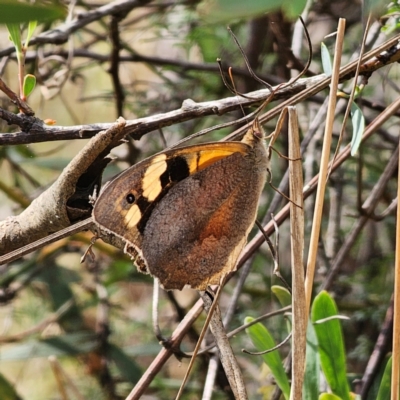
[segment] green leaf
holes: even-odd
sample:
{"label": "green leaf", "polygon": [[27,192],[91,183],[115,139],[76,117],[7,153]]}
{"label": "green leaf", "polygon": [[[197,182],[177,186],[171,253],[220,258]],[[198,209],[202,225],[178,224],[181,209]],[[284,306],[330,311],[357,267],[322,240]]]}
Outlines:
{"label": "green leaf", "polygon": [[23,93],[25,97],[25,98],[29,96],[35,87],[36,85],[36,78],[35,76],[31,74],[27,74],[26,76],[25,74],[23,85]]}
{"label": "green leaf", "polygon": [[18,2],[14,0],[0,0],[0,6],[1,10],[0,17],[0,23],[7,24],[13,23],[17,24],[32,21],[47,21],[62,18],[66,15],[67,9],[61,4],[55,1],[51,2],[37,1],[33,4]]}
{"label": "green leaf", "polygon": [[17,263],[12,265],[5,271],[0,275],[0,287],[3,289],[18,279],[21,279],[27,272],[31,272],[35,267],[35,263],[30,260],[21,263]]}
{"label": "green leaf", "polygon": [[109,358],[113,360],[117,367],[120,373],[126,381],[128,381],[135,385],[138,382],[142,375],[142,372],[139,366],[119,347],[113,344],[109,344],[107,350],[107,354]]}
{"label": "green leaf", "polygon": [[392,358],[391,356],[387,363],[385,369],[381,382],[376,400],[383,400],[390,399],[391,395],[391,382],[392,362]]}
{"label": "green leaf", "polygon": [[307,333],[306,350],[306,362],[304,379],[303,388],[303,400],[318,400],[320,382],[319,384],[320,368],[320,363],[318,349],[318,342],[313,325],[312,325],[311,321],[308,321]]}
{"label": "green leaf", "polygon": [[333,394],[329,393],[323,393],[319,396],[319,400],[342,400],[341,398]]}
{"label": "green leaf", "polygon": [[17,393],[14,388],[12,384],[0,373],[0,387],[1,399],[4,400],[21,400],[21,398]]}
{"label": "green leaf", "polygon": [[332,64],[331,57],[329,53],[329,51],[326,45],[322,42],[321,43],[321,58],[323,70],[325,74],[325,75],[329,76],[332,75]]}
{"label": "green leaf", "polygon": [[143,344],[143,343],[139,345],[134,345],[124,346],[123,350],[125,354],[126,354],[131,357],[146,356],[154,356],[160,353],[160,344],[158,343],[153,343]]}
{"label": "green leaf", "polygon": [[[312,307],[311,318],[313,323],[318,342],[321,365],[323,371],[326,379],[333,393],[338,396],[343,400],[350,400],[350,391],[346,375],[346,363],[343,337],[340,323],[338,319],[334,319],[324,320],[327,318],[338,315],[337,307],[334,301],[326,291],[323,291],[315,297]],[[324,319],[322,323],[317,322]]]}
{"label": "green leaf", "polygon": [[27,47],[29,46],[30,39],[31,39],[37,26],[37,21],[29,21],[28,27],[28,31],[26,39],[24,44],[26,48]]}
{"label": "green leaf", "polygon": [[12,154],[16,157],[21,158],[28,159],[36,158],[36,153],[29,147],[25,145],[19,145],[14,147]]}
{"label": "green leaf", "polygon": [[277,298],[282,307],[285,307],[291,305],[292,299],[292,297],[289,291],[289,290],[284,287],[277,285],[272,285],[271,290]]}
{"label": "green leaf", "polygon": [[[9,23],[8,22],[7,27],[10,37],[10,39],[14,46],[17,52],[17,56],[19,60],[21,55],[22,50],[21,31],[19,24]],[[1,8],[1,4],[0,2],[0,6]],[[1,20],[1,15],[0,18]]]}
{"label": "green leaf", "polygon": [[[290,395],[290,385],[280,356],[278,350],[273,351],[262,355],[264,361],[269,368],[276,381],[277,384],[281,389],[285,399],[289,399]],[[258,323],[246,329],[248,335],[258,351],[264,351],[275,347],[275,342],[266,327],[260,323]],[[254,319],[250,317],[245,317],[245,324],[252,322]]]}
{"label": "green leaf", "polygon": [[[367,0],[363,1],[363,12],[367,15],[371,12],[374,17],[379,18],[384,14],[388,7],[388,3],[392,4],[386,0]],[[396,3],[398,2],[394,2],[392,3]]]}
{"label": "green leaf", "polygon": [[386,14],[382,16],[382,21],[386,21],[385,22],[384,26],[382,26],[381,31],[388,35],[394,32],[400,28],[400,8],[399,4],[395,3],[396,2],[391,2],[387,7],[387,12]]}
{"label": "green leaf", "polygon": [[307,3],[307,0],[284,0],[282,3],[282,9],[286,17],[290,18],[291,19],[296,19],[303,11]]}
{"label": "green leaf", "polygon": [[85,326],[85,323],[81,314],[81,310],[76,303],[74,294],[71,288],[71,284],[69,283],[76,281],[76,273],[66,268],[59,266],[55,263],[48,261],[47,266],[36,279],[43,281],[47,284],[48,291],[53,310],[55,311],[68,301],[73,301],[73,304],[70,308],[58,321],[64,330],[72,332],[78,330],[84,330]]}
{"label": "green leaf", "polygon": [[[232,43],[232,39],[225,26],[214,26],[201,24],[201,25],[195,27],[188,32],[187,41],[184,45],[188,55],[188,57],[194,46],[198,47],[205,62],[210,62],[215,63],[216,54],[215,49],[224,46],[230,46]],[[218,83],[220,82],[215,82],[214,85]]]}
{"label": "green leaf", "polygon": [[361,110],[356,103],[353,102],[351,106],[351,117],[353,130],[351,144],[351,155],[354,156],[357,152],[359,148],[364,131],[365,127],[365,119]]}
{"label": "green leaf", "polygon": [[97,335],[92,332],[87,332],[83,331],[43,339],[32,340],[3,349],[0,353],[0,361],[10,361],[28,359],[36,357],[45,357],[54,356],[58,357],[63,356],[73,356],[90,352],[95,350],[99,344]]}
{"label": "green leaf", "polygon": [[105,272],[104,277],[104,283],[106,287],[115,283],[123,281],[129,281],[131,275],[135,272],[135,268],[132,262],[124,260],[115,260],[112,264]]}
{"label": "green leaf", "polygon": [[210,23],[215,23],[225,21],[230,21],[237,19],[244,19],[261,15],[281,9],[285,13],[286,17],[291,18],[297,17],[301,13],[305,6],[307,0],[286,0],[282,2],[282,0],[249,0],[245,1],[241,0],[209,0],[201,2],[197,9],[198,12],[203,19]]}

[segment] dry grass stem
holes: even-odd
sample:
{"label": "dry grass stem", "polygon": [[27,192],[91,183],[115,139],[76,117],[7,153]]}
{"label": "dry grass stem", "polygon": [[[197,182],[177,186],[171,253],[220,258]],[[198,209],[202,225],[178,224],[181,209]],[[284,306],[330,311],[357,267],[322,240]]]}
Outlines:
{"label": "dry grass stem", "polygon": [[325,129],[319,176],[315,205],[313,223],[310,241],[310,248],[307,263],[306,282],[305,280],[306,294],[307,315],[308,315],[311,302],[313,284],[320,231],[325,191],[326,186],[331,144],[333,126],[337,94],[341,56],[344,37],[345,23],[345,19],[340,19],[338,25],[336,46],[335,47],[335,56],[333,62],[327,119]]}
{"label": "dry grass stem", "polygon": [[[398,205],[397,210],[396,244],[395,270],[394,285],[394,309],[393,332],[392,365],[391,390],[391,400],[399,400],[400,364],[400,222],[400,208]],[[399,161],[398,173],[397,196],[398,200],[400,197],[400,163]]]}
{"label": "dry grass stem", "polygon": [[292,382],[290,400],[301,400],[305,366],[306,347],[307,309],[305,298],[304,271],[303,261],[304,243],[304,220],[303,197],[303,179],[298,127],[296,107],[288,107],[289,121],[289,170],[290,206],[291,255],[292,285]]}

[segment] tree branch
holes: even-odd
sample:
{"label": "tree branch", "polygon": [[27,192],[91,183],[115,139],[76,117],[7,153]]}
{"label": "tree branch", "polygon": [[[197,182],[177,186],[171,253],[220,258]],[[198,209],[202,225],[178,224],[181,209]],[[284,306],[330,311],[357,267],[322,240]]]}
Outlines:
{"label": "tree branch", "polygon": [[66,167],[54,184],[37,198],[19,215],[0,222],[0,254],[4,254],[69,226],[75,222],[90,217],[92,208],[89,199],[95,190],[100,187],[103,170],[110,160],[107,156],[111,148],[117,146],[126,133],[125,120],[121,119],[106,131],[95,136]]}

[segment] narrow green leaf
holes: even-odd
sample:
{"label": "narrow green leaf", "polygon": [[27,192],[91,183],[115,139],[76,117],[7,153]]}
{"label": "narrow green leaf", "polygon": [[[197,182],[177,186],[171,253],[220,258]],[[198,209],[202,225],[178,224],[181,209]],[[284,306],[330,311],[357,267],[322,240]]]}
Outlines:
{"label": "narrow green leaf", "polygon": [[73,356],[90,352],[96,349],[98,345],[98,338],[96,334],[92,332],[78,332],[74,333],[51,337],[44,339],[30,340],[24,343],[14,345],[0,352],[0,361],[9,361],[29,359],[36,357],[45,357],[54,356],[58,357],[65,356]]}
{"label": "narrow green leaf", "polygon": [[304,379],[303,390],[303,400],[317,400],[319,395],[319,389],[320,363],[318,349],[318,342],[313,325],[312,325],[311,321],[308,321],[307,333],[306,352],[306,362]]}
{"label": "narrow green leaf", "polygon": [[7,287],[13,282],[17,280],[22,278],[27,272],[31,272],[35,267],[35,263],[29,260],[23,262],[20,264],[14,264],[0,275],[0,287]]}
{"label": "narrow green leaf", "polygon": [[19,25],[20,24],[9,23],[8,22],[7,27],[10,37],[11,42],[12,42],[16,49],[17,53],[21,53],[22,49],[21,34],[21,29]]}
{"label": "narrow green leaf", "polygon": [[359,148],[364,131],[365,127],[365,119],[361,110],[356,103],[353,102],[351,106],[351,118],[353,130],[352,134],[351,147],[351,155],[354,156],[357,152]]}
{"label": "narrow green leaf", "polygon": [[319,400],[342,400],[341,398],[331,393],[323,393],[319,396]]}
{"label": "narrow green leaf", "polygon": [[152,343],[145,344],[124,346],[123,350],[125,354],[126,354],[130,357],[147,356],[154,356],[160,353],[160,344],[155,342]]}
{"label": "narrow green leaf", "polygon": [[378,393],[376,400],[383,400],[390,399],[391,395],[391,382],[392,362],[392,358],[391,356],[387,363],[385,369],[380,385]]}
{"label": "narrow green leaf", "polygon": [[139,366],[119,347],[113,344],[109,344],[107,350],[107,354],[110,359],[113,360],[123,378],[128,381],[135,385],[138,382],[142,375],[142,372]]}
{"label": "narrow green leaf", "polygon": [[0,373],[0,387],[1,399],[4,400],[21,400],[21,398],[17,393],[14,388],[12,384]]}
{"label": "narrow green leaf", "polygon": [[28,28],[27,36],[24,44],[26,48],[27,46],[28,48],[30,40],[32,37],[37,26],[37,21],[29,21]]}
{"label": "narrow green leaf", "polygon": [[323,70],[325,74],[325,75],[329,76],[332,75],[332,64],[331,57],[329,53],[329,51],[326,45],[322,42],[321,43],[321,58]]}
{"label": "narrow green leaf", "polygon": [[[391,2],[387,7],[387,11],[385,15],[385,24],[382,26],[381,31],[387,35],[387,36],[396,31],[400,28],[400,17],[399,19],[400,11],[400,5],[394,2]],[[380,18],[382,15],[381,13]]]}
{"label": "narrow green leaf", "polygon": [[272,285],[271,290],[277,298],[282,307],[285,307],[291,305],[292,299],[292,297],[289,291],[289,290],[284,287],[277,285]]}
{"label": "narrow green leaf", "polygon": [[75,279],[76,275],[71,273],[72,271],[67,268],[59,266],[51,261],[47,261],[47,267],[35,278],[47,284],[48,294],[54,311],[58,310],[63,305],[68,301],[72,301],[73,305],[69,309],[58,321],[61,327],[68,332],[72,332],[85,329],[85,324],[81,310],[75,300],[75,295],[71,288],[71,279]]}
{"label": "narrow green leaf", "polygon": [[36,86],[36,78],[34,75],[28,74],[26,76],[25,74],[23,85],[23,93],[25,97],[28,97]]}
{"label": "narrow green leaf", "polygon": [[[13,148],[13,151],[20,161],[21,162],[23,162],[23,159],[32,159],[32,158],[36,159],[36,153],[31,149],[26,146],[22,145],[18,145]],[[21,158],[22,156],[22,160]]]}
{"label": "narrow green leaf", "polygon": [[326,318],[338,315],[337,307],[334,301],[326,291],[323,291],[316,296],[312,306],[311,319],[313,323],[318,342],[321,365],[323,371],[326,379],[333,393],[338,396],[343,400],[350,400],[350,391],[346,375],[346,364],[344,344],[340,321],[336,319],[330,319],[318,324],[315,323]]}
{"label": "narrow green leaf", "polygon": [[7,24],[13,24],[26,23],[30,21],[40,21],[38,22],[53,20],[63,18],[67,12],[67,8],[60,3],[55,1],[52,3],[37,1],[33,4],[18,2],[14,0],[0,0],[0,7],[1,11],[0,16],[0,23]]}
{"label": "narrow green leaf", "polygon": [[[269,368],[276,381],[277,384],[281,389],[285,399],[289,399],[290,395],[290,385],[280,356],[278,350],[273,351],[262,355],[264,361]],[[258,323],[246,329],[247,333],[257,350],[258,351],[264,351],[272,348],[275,346],[275,342],[271,335],[265,326],[260,323]],[[252,322],[254,319],[250,317],[245,317],[245,324]]]}

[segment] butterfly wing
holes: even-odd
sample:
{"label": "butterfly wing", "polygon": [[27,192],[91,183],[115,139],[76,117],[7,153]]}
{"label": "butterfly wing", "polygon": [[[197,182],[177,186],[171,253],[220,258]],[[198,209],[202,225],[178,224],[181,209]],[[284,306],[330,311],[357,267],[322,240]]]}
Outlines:
{"label": "butterfly wing", "polygon": [[103,231],[117,236],[140,252],[145,226],[155,206],[174,185],[190,176],[235,153],[247,153],[248,146],[240,142],[228,142],[226,143],[211,143],[186,147],[181,149],[170,150],[148,158],[126,170],[104,188],[97,200],[93,212],[93,219]]}
{"label": "butterfly wing", "polygon": [[251,128],[241,142],[211,143],[168,151],[149,158],[127,170],[108,185],[101,194],[95,205],[92,217],[102,230],[122,238],[126,243],[125,251],[131,254],[140,270],[149,273],[158,278],[165,289],[181,289],[186,285],[204,291],[209,284],[220,284],[222,279],[236,268],[237,261],[255,219],[259,197],[264,185],[269,161],[261,133],[255,134]]}

